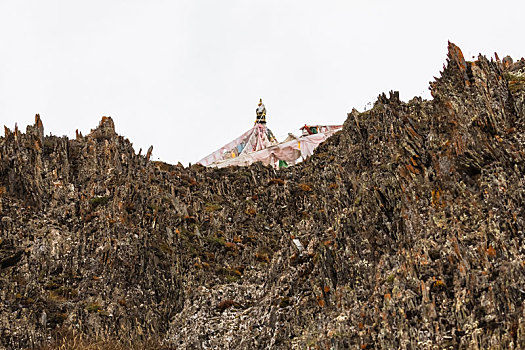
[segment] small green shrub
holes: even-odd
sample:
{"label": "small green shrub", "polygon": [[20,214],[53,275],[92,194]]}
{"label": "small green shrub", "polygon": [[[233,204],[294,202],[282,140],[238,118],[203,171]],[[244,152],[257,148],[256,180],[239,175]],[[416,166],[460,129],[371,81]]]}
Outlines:
{"label": "small green shrub", "polygon": [[107,204],[109,202],[110,198],[107,196],[103,196],[101,197],[93,197],[90,202],[93,209],[97,208],[99,206],[103,206]]}
{"label": "small green shrub", "polygon": [[90,303],[86,308],[87,311],[91,313],[94,312],[100,312],[102,310],[102,306],[98,303]]}
{"label": "small green shrub", "polygon": [[224,247],[226,242],[224,238],[223,237],[213,236],[207,236],[206,239],[207,243],[211,245],[212,246],[220,248],[220,247]]}

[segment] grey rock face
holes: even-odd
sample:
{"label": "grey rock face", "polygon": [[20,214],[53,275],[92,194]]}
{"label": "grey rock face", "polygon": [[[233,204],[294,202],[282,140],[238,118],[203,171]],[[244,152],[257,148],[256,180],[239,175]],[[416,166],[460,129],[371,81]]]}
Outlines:
{"label": "grey rock face", "polygon": [[521,60],[504,66],[480,56],[475,62],[466,62],[459,48],[449,43],[448,65],[431,87],[433,100],[400,101],[398,93],[381,94],[370,111],[349,113],[343,130],[319,147],[313,157],[292,168],[277,171],[259,164],[243,168],[208,169],[197,165],[187,168],[154,161],[135,153],[129,141],[116,134],[112,118],[105,118],[90,134],[72,139],[44,135],[40,118],[24,132],[7,130],[0,142],[0,347],[11,349],[33,347],[45,343],[56,329],[72,329],[91,337],[110,338],[122,342],[153,338],[172,348],[204,349],[405,348],[525,348],[525,323],[523,303],[525,299],[524,190],[524,91]]}

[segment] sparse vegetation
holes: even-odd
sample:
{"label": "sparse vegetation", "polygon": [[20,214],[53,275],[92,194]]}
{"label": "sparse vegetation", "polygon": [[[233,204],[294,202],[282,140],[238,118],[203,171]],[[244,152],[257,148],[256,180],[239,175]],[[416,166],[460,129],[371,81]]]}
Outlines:
{"label": "sparse vegetation", "polygon": [[507,72],[503,74],[505,78],[508,82],[509,90],[513,93],[523,90],[525,91],[525,76],[520,76]]}
{"label": "sparse vegetation", "polygon": [[109,201],[111,199],[107,196],[102,196],[100,197],[93,197],[90,201],[90,202],[92,209],[96,209],[97,207],[106,205]]}
{"label": "sparse vegetation", "polygon": [[213,212],[218,211],[222,209],[222,206],[220,204],[216,203],[206,203],[204,210],[208,212]]}
{"label": "sparse vegetation", "polygon": [[86,306],[86,310],[91,313],[92,312],[100,312],[102,310],[102,306],[98,303],[91,303]]}
{"label": "sparse vegetation", "polygon": [[219,236],[214,235],[212,236],[207,236],[206,239],[207,243],[216,248],[220,248],[224,247],[226,242],[224,238]]}
{"label": "sparse vegetation", "polygon": [[[63,328],[59,328],[54,334],[51,341],[41,346],[36,348],[36,350],[173,350],[177,348],[163,345],[156,340],[151,339],[147,340],[142,340],[138,339],[133,341],[122,342],[116,339],[99,337],[89,337],[81,333]],[[57,317],[63,317],[66,315],[60,315]]]}
{"label": "sparse vegetation", "polygon": [[[525,253],[522,247],[525,154],[520,140],[525,140],[523,93],[509,94],[506,86],[525,83],[523,78],[502,79],[497,63],[484,61],[465,72],[462,57],[455,49],[450,51],[449,67],[432,87],[434,100],[403,102],[396,93],[380,96],[373,109],[364,114],[352,111],[341,132],[321,145],[318,153],[289,169],[276,170],[257,162],[249,167],[217,169],[152,164],[137,156],[128,141],[102,126],[83,138],[74,139],[46,137],[43,154],[32,147],[43,136],[29,125],[27,133],[6,131],[7,136],[1,139],[0,186],[8,191],[0,197],[0,282],[3,299],[0,314],[0,349],[30,348],[51,349],[163,349],[162,343],[178,348],[299,348],[369,349],[424,348],[519,348],[525,329],[523,314]],[[144,341],[155,336],[158,342]]]}

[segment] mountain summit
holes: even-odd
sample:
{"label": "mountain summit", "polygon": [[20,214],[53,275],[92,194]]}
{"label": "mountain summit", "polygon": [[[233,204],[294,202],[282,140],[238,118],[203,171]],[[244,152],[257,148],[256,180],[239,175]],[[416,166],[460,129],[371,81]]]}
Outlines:
{"label": "mountain summit", "polygon": [[490,60],[480,55],[475,62],[466,61],[458,47],[449,42],[447,64],[440,77],[431,83],[432,101],[415,98],[405,104],[396,92],[380,95],[370,111],[349,113],[343,129],[318,147],[312,157],[291,168],[279,170],[257,163],[247,167],[208,168],[198,165],[187,167],[156,162],[136,153],[128,140],[116,134],[112,118],[104,118],[96,129],[71,141],[67,137],[45,136],[41,117],[24,132],[6,129],[0,141],[0,348],[11,349],[100,344],[111,344],[116,348],[146,348],[199,349],[349,349],[489,348],[496,349],[525,348],[525,246],[524,242],[525,174],[525,60]]}

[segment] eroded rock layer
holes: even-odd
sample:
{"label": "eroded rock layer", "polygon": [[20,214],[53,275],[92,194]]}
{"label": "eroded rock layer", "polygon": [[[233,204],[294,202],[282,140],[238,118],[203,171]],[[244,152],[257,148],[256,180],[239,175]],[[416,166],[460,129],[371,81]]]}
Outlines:
{"label": "eroded rock layer", "polygon": [[274,349],[335,348],[419,349],[434,345],[438,348],[525,348],[525,335],[524,152],[525,61],[499,63],[482,57],[467,63],[458,47],[449,43],[448,64],[439,78],[431,84],[433,100],[400,101],[397,93],[380,96],[371,111],[349,113],[344,129],[318,148],[314,156],[293,168],[277,171],[261,165],[216,170],[199,166],[184,167],[155,162],[135,153],[130,142],[116,134],[112,119],[106,117],[89,135],[72,140],[46,135],[39,117],[24,133],[7,129],[0,143],[0,349],[31,348],[46,343],[57,329],[71,329],[94,339],[106,338],[125,343],[152,338],[170,348],[213,349],[270,348]]}

